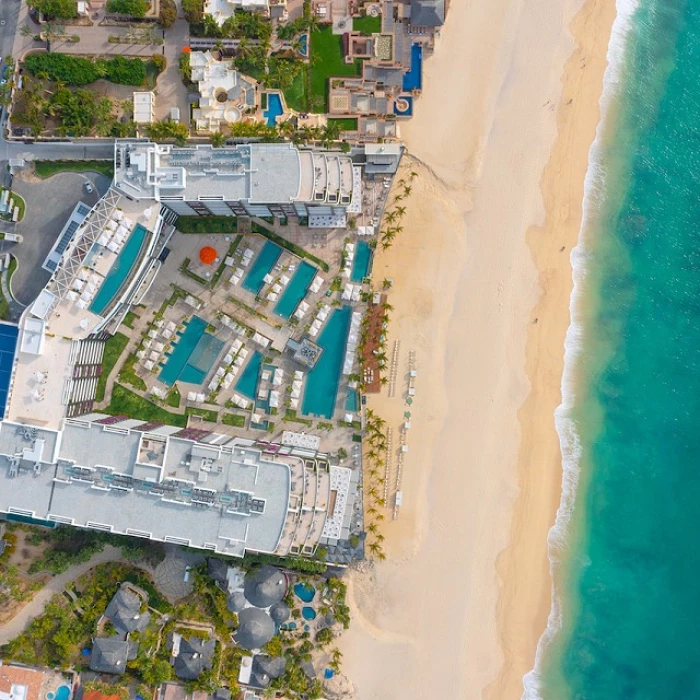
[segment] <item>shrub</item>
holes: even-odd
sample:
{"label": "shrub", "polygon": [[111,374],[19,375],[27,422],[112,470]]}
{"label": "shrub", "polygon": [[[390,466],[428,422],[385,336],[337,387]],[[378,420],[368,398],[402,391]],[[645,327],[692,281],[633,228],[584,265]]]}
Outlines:
{"label": "shrub", "polygon": [[49,80],[62,82],[74,85],[83,85],[93,82],[101,77],[97,67],[92,61],[84,58],[62,54],[34,54],[27,57],[24,62],[27,70],[34,75],[45,74]]}
{"label": "shrub", "polygon": [[203,0],[182,0],[182,6],[185,17],[190,24],[201,24],[203,17]]}
{"label": "shrub", "polygon": [[177,19],[177,9],[174,0],[161,0],[159,18],[160,23],[165,29],[173,26]]}
{"label": "shrub", "polygon": [[77,14],[77,8],[75,0],[32,0],[27,4],[37,11],[49,17],[55,17],[65,19],[69,19],[74,18]]}
{"label": "shrub", "polygon": [[100,78],[104,78],[114,83],[130,85],[140,85],[145,81],[146,75],[145,63],[140,59],[118,56],[112,59],[95,61],[81,57],[64,54],[54,53],[50,54],[35,54],[28,56],[25,60],[25,68],[33,75],[45,75],[50,81],[58,81],[72,85],[83,85],[91,83]]}
{"label": "shrub", "polygon": [[153,54],[151,59],[158,72],[159,73],[163,72],[167,65],[167,61],[165,57],[161,54]]}
{"label": "shrub", "polygon": [[146,78],[146,67],[143,61],[139,59],[132,59],[121,56],[102,62],[98,62],[98,66],[104,66],[104,77],[109,81],[117,84],[132,85],[139,85],[143,84]]}
{"label": "shrub", "polygon": [[107,5],[107,11],[110,13],[128,15],[135,17],[144,17],[149,8],[149,4],[147,0],[108,0]]}

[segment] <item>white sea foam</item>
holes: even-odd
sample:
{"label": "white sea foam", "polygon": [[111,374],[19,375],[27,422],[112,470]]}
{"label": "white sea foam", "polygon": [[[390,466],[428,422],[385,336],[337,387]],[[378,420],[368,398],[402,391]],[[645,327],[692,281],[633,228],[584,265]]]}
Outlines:
{"label": "white sea foam", "polygon": [[541,676],[543,656],[562,626],[561,601],[555,584],[557,570],[566,547],[580,473],[581,445],[575,421],[572,417],[575,400],[575,376],[583,347],[584,331],[581,308],[581,298],[584,291],[588,254],[586,231],[598,208],[605,181],[603,158],[603,136],[610,103],[617,95],[623,67],[627,37],[632,25],[632,19],[640,0],[616,0],[616,15],[607,52],[607,66],[604,77],[604,86],[600,100],[601,118],[597,128],[596,136],[589,153],[589,163],[585,180],[582,225],[578,242],[571,254],[573,289],[570,301],[571,322],[566,334],[564,368],[562,379],[562,402],[555,412],[555,424],[559,435],[562,458],[562,494],[554,525],[549,531],[548,542],[552,591],[552,601],[547,627],[538,643],[534,668],[523,677],[523,700],[541,700]]}

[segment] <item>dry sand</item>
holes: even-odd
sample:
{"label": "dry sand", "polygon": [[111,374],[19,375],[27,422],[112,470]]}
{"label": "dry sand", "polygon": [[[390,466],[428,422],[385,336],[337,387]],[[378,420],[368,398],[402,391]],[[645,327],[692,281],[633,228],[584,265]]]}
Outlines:
{"label": "dry sand", "polygon": [[352,628],[341,638],[345,672],[354,683],[359,700],[515,698],[522,694],[522,676],[533,666],[536,643],[546,624],[550,590],[546,538],[559,499],[561,471],[553,414],[558,403],[571,280],[568,252],[578,237],[587,153],[595,133],[607,42],[614,14],[613,0],[590,0],[584,8],[572,0],[454,0],[435,55],[426,62],[425,88],[412,121],[402,127],[412,166],[418,171],[399,243],[375,260],[374,279],[394,278],[389,349],[400,338],[399,375],[396,398],[373,397],[369,404],[398,431],[403,413],[407,352],[415,350],[419,372],[403,484],[404,504],[398,520],[385,525],[388,560],[351,577]]}

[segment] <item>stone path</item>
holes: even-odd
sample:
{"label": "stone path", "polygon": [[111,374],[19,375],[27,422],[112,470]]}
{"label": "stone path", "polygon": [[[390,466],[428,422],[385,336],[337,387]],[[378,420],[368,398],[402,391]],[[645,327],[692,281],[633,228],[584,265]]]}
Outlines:
{"label": "stone path", "polygon": [[67,585],[81,576],[95,566],[107,562],[118,561],[122,559],[121,550],[108,544],[101,552],[96,554],[87,562],[73,566],[61,574],[52,577],[44,588],[37,592],[33,599],[20,610],[16,616],[0,627],[0,646],[5,644],[23,632],[35,618],[42,614],[46,605],[54,595],[62,593]]}

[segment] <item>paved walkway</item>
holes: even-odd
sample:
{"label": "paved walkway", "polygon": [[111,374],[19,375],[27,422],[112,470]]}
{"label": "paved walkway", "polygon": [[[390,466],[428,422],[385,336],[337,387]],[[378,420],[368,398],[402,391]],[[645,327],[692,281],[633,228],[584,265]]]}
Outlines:
{"label": "paved walkway", "polygon": [[98,564],[114,561],[120,561],[122,558],[121,549],[108,545],[88,561],[71,567],[63,573],[51,578],[45,587],[40,590],[29,603],[24,606],[14,618],[0,626],[0,646],[5,644],[23,632],[35,618],[42,614],[46,605],[54,595],[62,593],[67,585],[78,578]]}

